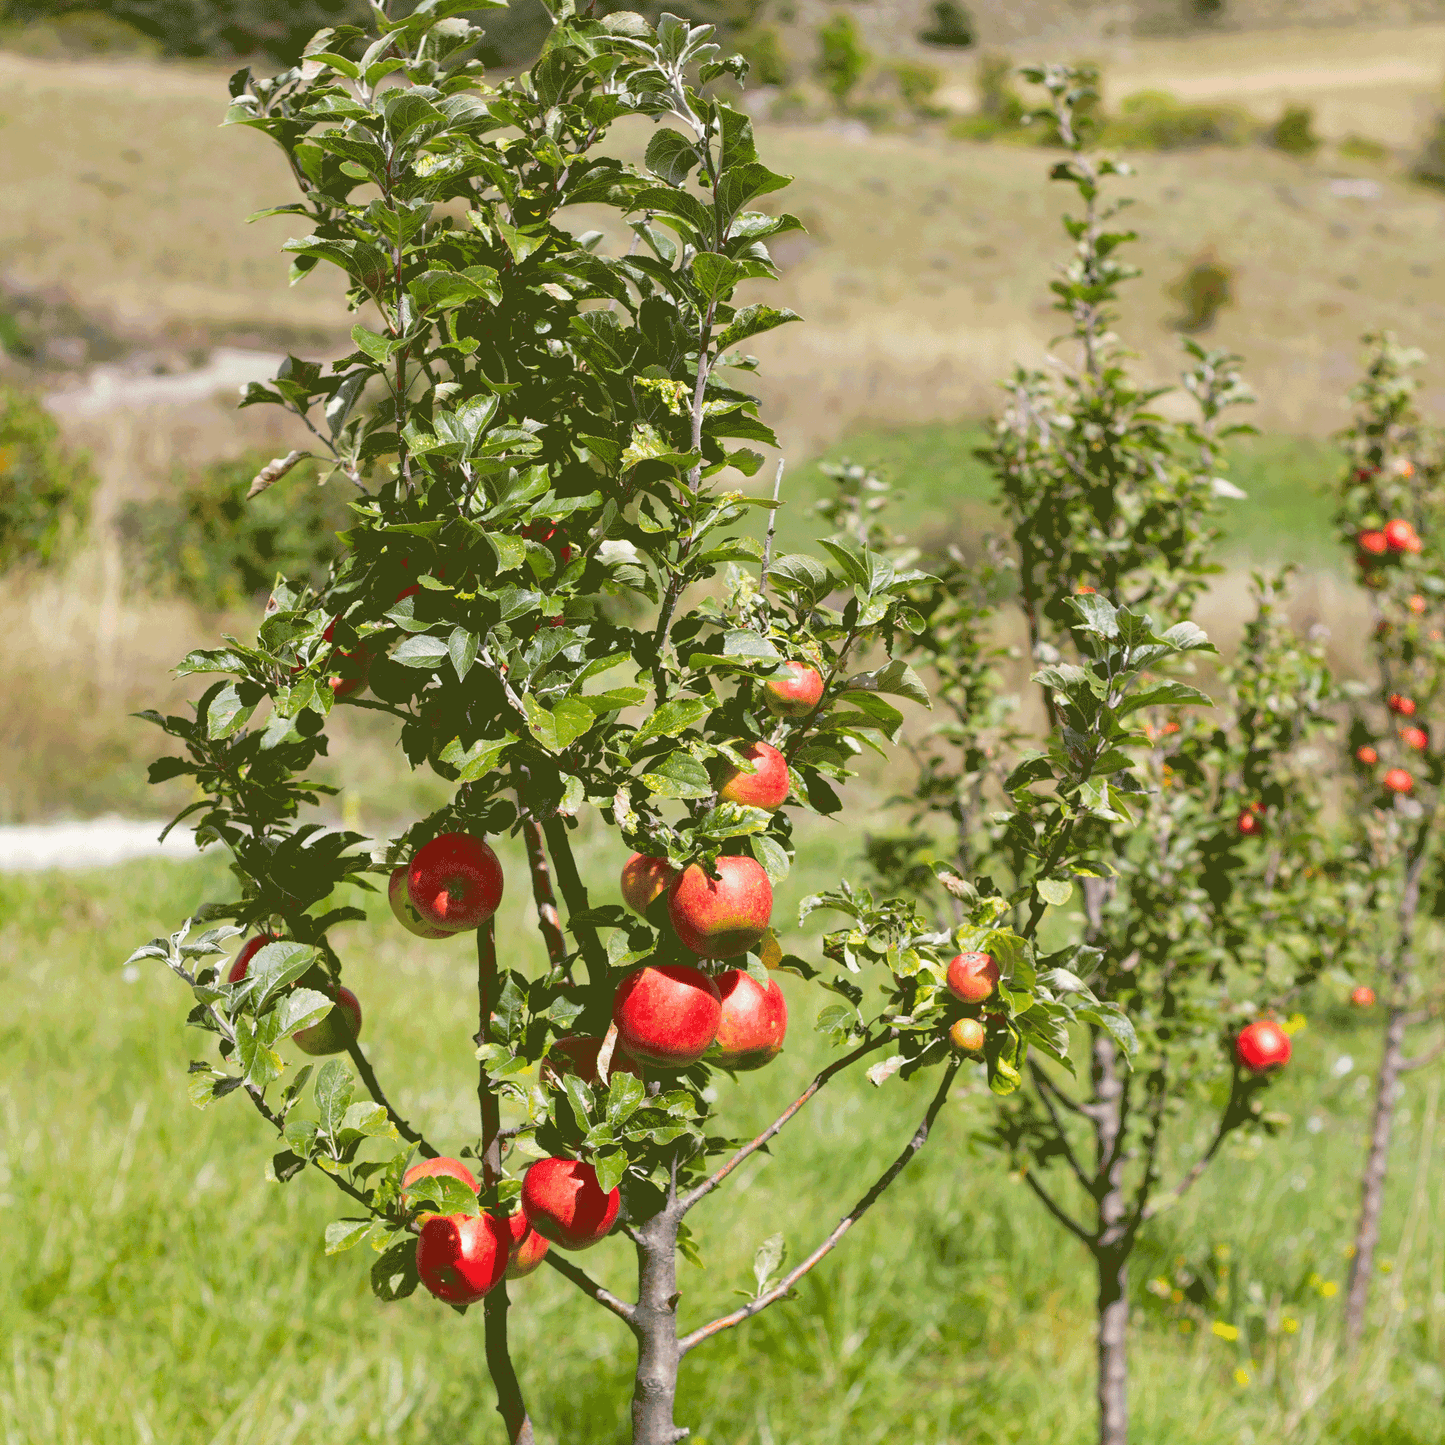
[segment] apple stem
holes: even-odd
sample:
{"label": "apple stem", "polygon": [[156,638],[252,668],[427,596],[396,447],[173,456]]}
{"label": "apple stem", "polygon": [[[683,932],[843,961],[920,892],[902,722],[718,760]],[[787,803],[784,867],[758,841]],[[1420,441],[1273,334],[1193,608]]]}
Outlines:
{"label": "apple stem", "polygon": [[738,1310],[716,1319],[684,1336],[678,1343],[680,1353],[684,1355],[706,1340],[749,1319],[780,1299],[786,1298],[800,1279],[810,1271],[837,1246],[848,1232],[895,1180],[928,1140],[934,1122],[946,1099],[961,1061],[953,1060],[947,1066],[942,1081],[922,1121],[897,1158],[820,1245],[779,1283]]}

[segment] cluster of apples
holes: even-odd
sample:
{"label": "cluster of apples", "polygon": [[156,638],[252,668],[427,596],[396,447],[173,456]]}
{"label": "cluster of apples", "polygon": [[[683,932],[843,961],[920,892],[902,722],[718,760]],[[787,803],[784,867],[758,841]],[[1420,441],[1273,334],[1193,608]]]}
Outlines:
{"label": "cluster of apples", "polygon": [[[1399,795],[1408,795],[1413,791],[1414,777],[1408,769],[1393,767],[1386,770],[1379,781],[1386,791]],[[1399,728],[1400,741],[1408,748],[1423,753],[1429,749],[1430,738],[1427,730],[1417,724],[1411,723]],[[1417,710],[1417,702],[1407,694],[1391,693],[1386,702],[1391,713],[1402,719],[1414,718]],[[1378,749],[1369,744],[1363,744],[1355,749],[1355,761],[1362,768],[1372,769],[1379,761]]]}
{"label": "cluster of apples", "polygon": [[1236,820],[1236,830],[1239,835],[1245,837],[1258,837],[1264,832],[1266,805],[1256,800],[1240,810]]}
{"label": "cluster of apples", "polygon": [[1366,529],[1356,536],[1357,560],[1366,587],[1378,588],[1384,586],[1384,579],[1378,570],[1382,560],[1408,553],[1420,553],[1422,542],[1413,525],[1405,519],[1395,518],[1386,522],[1382,529]]}

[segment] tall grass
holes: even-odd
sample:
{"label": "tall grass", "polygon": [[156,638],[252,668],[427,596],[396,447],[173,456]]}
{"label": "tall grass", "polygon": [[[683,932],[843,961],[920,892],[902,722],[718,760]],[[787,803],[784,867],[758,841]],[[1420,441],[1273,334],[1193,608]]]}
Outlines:
{"label": "tall grass", "polygon": [[[174,978],[148,967],[123,978],[117,966],[132,946],[228,886],[219,857],[188,863],[140,862],[104,872],[0,877],[0,1207],[0,1420],[6,1445],[267,1445],[499,1440],[475,1314],[463,1320],[424,1296],[383,1308],[369,1297],[364,1254],[325,1257],[321,1231],[341,1200],[318,1178],[266,1184],[264,1129],[239,1098],[198,1114],[184,1099],[184,1064],[202,1045],[181,1024],[186,1003]],[[1293,1116],[1280,1138],[1233,1149],[1185,1204],[1153,1225],[1133,1284],[1136,1440],[1143,1445],[1222,1445],[1251,1440],[1430,1445],[1438,1441],[1445,1323],[1445,1195],[1439,1064],[1407,1081],[1377,1315],[1364,1356],[1347,1370],[1333,1354],[1376,1028],[1324,995],[1313,1004],[1290,1071],[1271,1099]],[[840,1445],[1035,1442],[1081,1445],[1092,1436],[1091,1282],[1083,1255],[1047,1225],[1024,1190],[968,1142],[991,1106],[976,1084],[946,1110],[935,1139],[846,1244],[807,1280],[798,1297],[701,1349],[686,1364],[679,1413],[702,1445]],[[858,1197],[923,1113],[925,1089],[893,1081],[878,1092],[860,1081],[836,1086],[697,1220],[707,1269],[683,1268],[683,1318],[696,1320],[730,1303],[762,1238],[782,1230],[796,1258]],[[474,1136],[473,966],[466,942],[427,944],[400,933],[374,897],[370,920],[336,939],[367,1011],[366,1046],[398,1104],[444,1149]],[[512,1288],[514,1347],[541,1441],[585,1445],[624,1442],[631,1341],[622,1328],[547,1269]],[[799,1089],[823,1055],[808,1026],[819,1000],[788,979],[793,1024],[783,1058],[744,1084],[720,1084],[728,1129],[750,1132]],[[786,920],[803,891],[851,866],[852,838],[824,825],[801,839],[805,867],[787,883],[776,916]],[[538,964],[520,857],[509,847],[501,935],[518,967]],[[615,1240],[589,1254],[586,1267],[620,1291],[631,1286],[628,1247]],[[598,897],[610,896],[615,865],[600,836],[585,840],[582,858]],[[1194,1272],[1209,1283],[1200,1305],[1157,1297],[1148,1284]],[[1203,1144],[1203,1120],[1171,1175]]]}

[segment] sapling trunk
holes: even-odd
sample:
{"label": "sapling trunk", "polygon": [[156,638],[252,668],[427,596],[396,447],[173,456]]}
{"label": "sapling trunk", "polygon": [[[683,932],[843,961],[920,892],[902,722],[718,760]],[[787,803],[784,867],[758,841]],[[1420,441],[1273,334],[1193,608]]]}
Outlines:
{"label": "sapling trunk", "polygon": [[638,1352],[632,1405],[633,1445],[674,1445],[689,1433],[674,1422],[674,1413],[678,1376],[682,1356],[676,1332],[676,1309],[679,1297],[676,1285],[676,1258],[679,1220],[674,1193],[666,1208],[637,1228],[638,1292],[635,1312],[631,1325],[637,1340]]}
{"label": "sapling trunk", "polygon": [[1111,1038],[1100,1031],[1093,1040],[1092,1063],[1094,1102],[1090,1110],[1095,1129],[1098,1226],[1094,1251],[1098,1275],[1097,1320],[1097,1390],[1100,1445],[1125,1445],[1128,1433],[1128,1326],[1127,1265],[1134,1238],[1125,1225],[1128,1208],[1123,1185],[1125,1158],[1123,1140],[1125,1089],[1119,1077],[1116,1049]]}
{"label": "sapling trunk", "polygon": [[1127,1248],[1114,1250],[1100,1249],[1095,1254],[1098,1277],[1097,1315],[1098,1319],[1097,1362],[1098,1437],[1101,1445],[1126,1445],[1128,1434],[1128,1369],[1127,1330],[1129,1309],[1127,1295]]}

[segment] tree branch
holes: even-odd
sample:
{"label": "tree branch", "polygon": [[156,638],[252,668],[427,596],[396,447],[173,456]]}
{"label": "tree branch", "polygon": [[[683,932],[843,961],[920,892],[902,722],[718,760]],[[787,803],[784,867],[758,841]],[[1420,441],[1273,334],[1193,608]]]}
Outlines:
{"label": "tree branch", "polygon": [[1403,1060],[1400,1066],[1402,1072],[1408,1072],[1427,1066],[1432,1063],[1445,1052],[1445,1036],[1435,1045],[1423,1053],[1414,1057]]}
{"label": "tree branch", "polygon": [[564,821],[558,814],[544,820],[543,830],[556,872],[557,880],[569,913],[569,926],[580,947],[587,966],[590,981],[604,978],[608,969],[607,954],[592,924],[580,921],[579,916],[591,910],[588,894],[578,872]]}
{"label": "tree branch", "polygon": [[1094,1194],[1096,1181],[1091,1180],[1082,1169],[1056,1109],[1051,1099],[1049,1086],[1040,1084],[1039,1079],[1045,1076],[1043,1070],[1034,1064],[1031,1069],[1038,1095],[1048,1114],[1065,1159],[1081,1187],[1089,1194]]}
{"label": "tree branch", "polygon": [[891,1031],[880,1037],[867,1039],[850,1053],[835,1061],[818,1073],[805,1091],[799,1096],[761,1133],[738,1150],[724,1165],[682,1197],[676,1208],[680,1218],[719,1186],[742,1162],[767,1144],[813,1097],[833,1077],[858,1059],[880,1046],[896,1035]]}
{"label": "tree branch", "polygon": [[947,1065],[944,1076],[923,1120],[899,1156],[819,1246],[777,1285],[738,1310],[716,1319],[684,1336],[678,1343],[680,1354],[684,1355],[706,1340],[750,1318],[789,1294],[796,1283],[834,1249],[846,1234],[893,1182],[927,1141],[933,1124],[945,1100],[960,1063],[955,1059]]}
{"label": "tree branch", "polygon": [[1194,1164],[1177,1185],[1151,1204],[1145,1204],[1135,1212],[1127,1228],[1131,1231],[1179,1201],[1205,1171],[1217,1153],[1227,1135],[1244,1120],[1239,1108],[1240,1071],[1236,1064],[1233,1075],[1230,1098],[1222,1115],[1214,1138],[1204,1155]]}
{"label": "tree branch", "polygon": [[411,1127],[407,1121],[401,1117],[384,1094],[375,1073],[356,1039],[352,1037],[347,1046],[347,1051],[373,1100],[385,1109],[390,1120],[401,1136],[408,1142],[416,1145],[420,1153],[427,1158],[437,1157],[438,1151],[428,1143],[422,1135]]}
{"label": "tree branch", "polygon": [[1091,1235],[1059,1206],[1039,1183],[1031,1171],[1026,1171],[1023,1177],[1025,1182],[1058,1222],[1064,1226],[1086,1245],[1092,1249],[1096,1243],[1095,1237]]}
{"label": "tree branch", "polygon": [[634,1306],[617,1297],[596,1282],[579,1267],[560,1255],[556,1249],[550,1248],[543,1257],[545,1262],[594,1300],[631,1325],[635,1316]]}
{"label": "tree branch", "polygon": [[[522,830],[526,848],[539,929],[543,937],[550,962],[554,968],[565,968],[567,951],[551,882],[549,867],[540,825],[527,803],[523,787],[519,785],[517,791],[522,810]],[[525,769],[519,769],[520,776],[530,779]]]}

